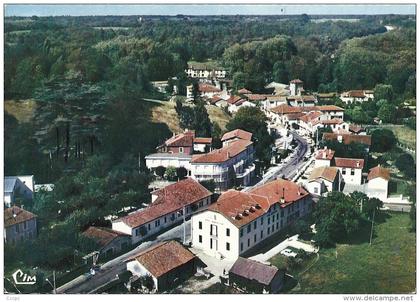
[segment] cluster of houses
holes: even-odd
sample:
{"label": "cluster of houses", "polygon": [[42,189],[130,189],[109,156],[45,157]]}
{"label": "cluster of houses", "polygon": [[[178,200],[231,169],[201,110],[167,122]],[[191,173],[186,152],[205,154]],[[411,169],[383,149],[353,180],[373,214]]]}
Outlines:
{"label": "cluster of houses", "polygon": [[[186,178],[151,192],[151,202],[144,207],[112,221],[112,228],[90,226],[83,234],[98,243],[100,255],[107,257],[123,252],[144,241],[151,240],[160,233],[190,219],[191,231],[190,247],[216,259],[227,259],[234,262],[228,273],[230,284],[256,292],[277,292],[283,287],[285,272],[273,266],[245,258],[247,253],[262,246],[282,230],[310,213],[317,198],[333,191],[349,193],[357,190],[382,200],[387,200],[390,172],[379,165],[364,174],[366,159],[335,157],[335,151],[327,148],[317,150],[314,156],[314,167],[308,179],[302,184],[284,179],[276,179],[246,191],[231,189],[250,185],[255,173],[253,133],[237,129],[223,134],[221,148],[213,148],[212,138],[197,137],[194,131],[188,130],[174,135],[156,148],[156,152],[145,157],[147,167],[153,171],[162,168],[183,168],[186,172]],[[324,133],[323,140],[334,140],[346,144],[357,142],[364,144],[368,151],[371,144],[371,137],[359,126],[344,122],[344,109],[333,105],[317,105],[319,97],[335,97],[330,95],[307,95],[301,80],[295,79],[286,84],[272,82],[265,87],[267,94],[256,94],[244,88],[232,94],[231,81],[226,79],[226,70],[216,67],[209,68],[206,64],[189,64],[186,73],[190,77],[199,79],[198,89],[200,96],[214,106],[225,107],[233,114],[245,106],[259,106],[275,126],[281,128],[293,127],[312,137],[320,128],[330,127],[333,133]],[[127,270],[132,273],[134,280],[149,275],[153,281],[154,291],[164,291],[195,274],[202,264],[195,254],[178,242],[173,240],[158,243],[126,260]],[[33,175],[5,178],[5,242],[12,243],[35,238],[37,233],[36,215],[14,205],[17,194],[33,199],[34,189]],[[345,103],[365,101],[373,96],[373,91],[348,91],[340,96]],[[213,181],[217,195],[211,192],[202,184],[206,181]],[[154,86],[163,91],[168,83],[156,82]],[[188,97],[192,97],[193,91],[191,85],[187,90]]]}

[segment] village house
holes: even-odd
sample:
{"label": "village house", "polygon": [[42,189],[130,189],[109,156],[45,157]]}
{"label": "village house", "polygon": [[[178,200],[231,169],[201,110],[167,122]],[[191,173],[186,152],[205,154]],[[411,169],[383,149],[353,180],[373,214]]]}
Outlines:
{"label": "village house", "polygon": [[227,132],[222,136],[221,141],[223,144],[223,146],[227,146],[230,142],[238,140],[244,140],[251,141],[252,139],[253,134],[250,132],[240,129],[237,129]]}
{"label": "village house", "polygon": [[320,167],[325,167],[323,166],[329,167],[333,165],[331,164],[334,157],[335,151],[331,149],[327,149],[327,147],[323,147],[325,148],[323,149],[318,150],[315,156],[315,162],[314,166],[315,168]]}
{"label": "village house", "polygon": [[288,84],[279,83],[275,82],[272,82],[263,87],[267,90],[272,89],[273,95],[280,96],[288,96],[290,95],[290,91],[289,86]]}
{"label": "village house", "polygon": [[149,248],[126,260],[127,271],[129,271],[137,278],[144,276],[151,276],[154,284],[154,291],[162,292],[171,289],[195,274],[197,265],[197,257],[177,242],[172,240],[172,241],[161,242]]}
{"label": "village house", "polygon": [[227,99],[228,107],[228,111],[232,114],[237,112],[240,108],[245,107],[254,107],[257,105],[243,97],[234,95],[232,95]]}
{"label": "village house", "polygon": [[4,210],[4,241],[9,244],[13,245],[19,242],[22,242],[26,240],[31,240],[37,238],[37,216],[30,212],[16,206],[12,206]]}
{"label": "village house", "polygon": [[208,100],[208,101],[210,105],[214,105],[220,108],[223,108],[229,105],[226,99],[223,98],[219,95],[214,95],[213,97]]}
{"label": "village house", "polygon": [[293,96],[300,96],[304,90],[303,89],[303,81],[302,81],[299,79],[293,79],[295,80],[291,80],[289,84],[290,91],[290,95]]}
{"label": "village house", "polygon": [[325,128],[330,127],[333,132],[338,133],[348,133],[349,125],[346,121],[345,123],[342,119],[337,118],[333,118],[333,119],[319,121],[316,125],[320,127],[317,128]]}
{"label": "village house", "polygon": [[224,143],[224,146],[220,149],[214,150],[206,154],[198,155],[194,155],[191,161],[191,176],[198,181],[204,181],[213,180],[218,191],[223,191],[233,186],[246,186],[250,183],[255,171],[254,158],[254,151],[253,142],[248,140],[239,139]]}
{"label": "village house", "polygon": [[127,234],[131,236],[132,244],[134,244],[149,237],[190,217],[195,211],[205,208],[211,204],[212,193],[196,181],[190,178],[188,178],[167,186],[151,193],[152,197],[152,202],[145,208],[134,212],[128,215],[115,220],[112,223],[113,230]]}
{"label": "village house", "polygon": [[370,169],[367,179],[368,181],[367,186],[367,190],[364,192],[371,198],[377,198],[385,202],[387,201],[388,197],[388,185],[390,178],[390,174],[389,170],[379,165]]}
{"label": "village house", "polygon": [[191,220],[191,228],[192,246],[213,257],[234,260],[262,242],[274,235],[282,229],[310,212],[312,208],[312,198],[304,188],[293,182],[287,180],[279,179],[270,182],[246,192],[230,190],[222,194],[219,199],[204,211],[194,215]]}
{"label": "village house", "polygon": [[335,167],[322,166],[320,167],[314,168],[311,174],[308,179],[306,187],[309,192],[314,195],[322,196],[326,193],[334,191],[341,191],[341,187],[342,181],[339,169]]}
{"label": "village house", "polygon": [[28,200],[33,200],[34,192],[34,175],[20,175],[18,176],[6,176],[4,179],[4,203],[5,207],[10,207],[14,204],[17,197],[19,197]]}
{"label": "village house", "polygon": [[312,95],[295,95],[297,96],[292,96],[286,97],[288,105],[295,107],[313,107],[316,105],[317,101],[316,97]]}
{"label": "village house", "polygon": [[239,89],[237,92],[239,95],[243,95],[252,94],[252,91],[249,90],[245,88],[241,88],[243,89]]}
{"label": "village house", "polygon": [[198,63],[189,63],[186,70],[185,71],[190,78],[225,78],[227,73],[225,69],[221,67],[213,66],[209,66],[209,64],[204,63],[200,63],[196,62]]}
{"label": "village house", "polygon": [[131,244],[131,236],[127,234],[113,230],[108,228],[91,226],[82,233],[85,237],[93,239],[98,245],[99,249],[99,255],[106,257],[119,253],[127,249]]}
{"label": "village house", "polygon": [[238,258],[229,271],[229,285],[243,290],[249,293],[278,293],[282,288],[284,284],[285,270],[280,270],[276,267],[272,265],[264,264],[260,262],[242,257],[238,257]]}
{"label": "village house", "polygon": [[344,158],[335,157],[334,161],[335,165],[339,170],[343,179],[344,183],[348,184],[357,185],[361,185],[362,183],[362,172],[364,165],[364,159]]}
{"label": "village house", "polygon": [[147,167],[153,170],[160,166],[167,168],[169,166],[177,168],[183,167],[188,171],[190,171],[190,163],[194,152],[202,153],[211,150],[212,140],[211,138],[195,137],[195,131],[187,130],[183,133],[174,135],[156,148],[157,153],[150,154],[145,157]]}
{"label": "village house", "polygon": [[271,96],[267,96],[265,100],[263,102],[263,109],[265,110],[269,110],[278,106],[287,104],[287,100],[286,96],[277,95],[273,95]]}
{"label": "village house", "polygon": [[369,99],[373,100],[374,96],[373,95],[373,91],[371,90],[350,90],[352,91],[343,92],[340,96],[340,98],[344,103],[349,104],[356,102],[362,103],[368,101]]}
{"label": "village house", "polygon": [[[198,92],[200,97],[204,97],[211,98],[216,95],[220,95],[221,92],[222,94],[222,90],[219,88],[215,86],[209,84],[203,83],[199,83],[198,86]],[[187,85],[187,99],[193,99],[194,95],[193,94],[193,85],[189,85],[188,87]]]}
{"label": "village house", "polygon": [[349,127],[349,131],[351,134],[360,135],[366,135],[367,133],[366,134],[366,129],[360,126],[352,124],[350,124]]}

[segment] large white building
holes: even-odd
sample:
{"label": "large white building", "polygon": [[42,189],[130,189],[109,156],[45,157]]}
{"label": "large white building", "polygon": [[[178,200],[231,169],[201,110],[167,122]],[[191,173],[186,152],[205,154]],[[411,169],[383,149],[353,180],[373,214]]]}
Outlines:
{"label": "large white building", "polygon": [[224,68],[220,67],[209,67],[208,64],[204,63],[189,63],[187,69],[184,71],[187,73],[188,77],[195,78],[225,78],[226,76],[226,71]]}
{"label": "large white building", "polygon": [[368,179],[367,188],[364,192],[371,198],[377,198],[385,202],[387,201],[388,197],[388,183],[390,179],[390,174],[389,170],[378,165],[377,167],[371,168],[368,174],[367,181]]}
{"label": "large white building", "polygon": [[227,142],[224,142],[224,146],[220,149],[214,150],[208,153],[200,155],[194,155],[191,161],[191,176],[198,181],[214,180],[217,190],[223,191],[231,187],[241,185],[246,186],[250,183],[255,171],[254,158],[254,149],[252,140],[238,139]]}
{"label": "large white building", "polygon": [[321,166],[314,169],[309,177],[307,182],[306,187],[311,194],[319,196],[322,196],[329,192],[336,191],[341,191],[340,189],[342,184],[342,180],[340,172],[336,167]]}
{"label": "large white building", "polygon": [[362,103],[363,102],[374,99],[374,94],[372,90],[353,90],[344,92],[340,95],[340,99],[345,103],[348,104],[356,102]]}
{"label": "large white building", "polygon": [[196,211],[204,208],[211,204],[212,193],[203,186],[191,178],[186,179],[152,192],[152,203],[147,207],[120,218],[112,222],[112,229],[126,234],[130,235],[132,240],[132,245],[151,236],[191,216]]}
{"label": "large white building", "polygon": [[234,190],[230,190],[222,194],[217,201],[206,210],[193,216],[191,221],[192,244],[194,248],[203,250],[207,254],[219,258],[235,259],[263,241],[268,239],[286,226],[309,213],[312,208],[312,199],[307,191],[295,183],[285,180],[276,180],[256,188],[249,192],[242,192]]}

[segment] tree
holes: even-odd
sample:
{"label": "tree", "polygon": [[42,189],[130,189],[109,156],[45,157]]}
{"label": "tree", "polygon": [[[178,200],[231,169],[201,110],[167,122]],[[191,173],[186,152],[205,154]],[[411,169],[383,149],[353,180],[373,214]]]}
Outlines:
{"label": "tree", "polygon": [[178,167],[180,168],[176,168],[176,174],[177,178],[181,180],[185,178],[188,174],[188,171],[183,167]]}
{"label": "tree", "polygon": [[196,105],[193,110],[193,116],[194,114],[192,129],[196,130],[196,134],[197,136],[206,137],[210,137],[211,135],[212,126],[207,110],[203,101],[199,101]]}
{"label": "tree", "polygon": [[208,180],[206,180],[200,181],[201,186],[202,185],[208,190],[213,193],[214,193],[216,186],[215,181],[212,179]]}
{"label": "tree", "polygon": [[363,206],[363,212],[368,218],[372,218],[374,210],[375,211],[379,211],[382,206],[383,206],[383,202],[380,199],[376,198],[369,198],[366,203],[367,204]]}
{"label": "tree", "polygon": [[230,120],[226,126],[227,130],[230,131],[236,129],[241,129],[253,133],[253,139],[255,146],[256,153],[256,157],[260,160],[266,165],[269,165],[271,158],[271,150],[274,140],[268,132],[266,123],[268,119],[262,111],[257,107],[241,107],[235,115],[233,119]]}
{"label": "tree", "polygon": [[218,123],[217,122],[213,122],[215,123],[212,123],[212,131],[211,135],[212,139],[212,148],[214,149],[218,149],[222,147],[221,137],[222,131]]}
{"label": "tree", "polygon": [[177,177],[176,168],[171,166],[166,167],[165,176],[168,180],[173,181],[177,180]]}
{"label": "tree", "polygon": [[198,81],[194,80],[196,81],[193,81],[192,86],[192,92],[193,98],[195,102],[197,101],[199,96],[200,96],[199,85]]}
{"label": "tree", "polygon": [[375,129],[371,134],[371,145],[372,151],[377,152],[385,152],[391,150],[396,144],[397,140],[394,134],[391,130],[387,129]]}
{"label": "tree", "polygon": [[396,167],[408,177],[411,178],[415,178],[416,174],[416,164],[413,158],[410,154],[406,153],[402,153],[404,154],[399,155],[395,162]]}
{"label": "tree", "polygon": [[389,101],[387,102],[392,102],[394,99],[394,93],[392,85],[381,84],[377,84],[374,89],[374,99],[378,101],[383,99]]}
{"label": "tree", "polygon": [[325,197],[321,197],[313,212],[313,216],[315,220],[317,234],[316,232],[314,239],[319,246],[329,246],[334,244],[340,240],[344,239],[358,230],[360,226],[360,220],[361,218],[359,209],[357,204],[351,197],[347,196],[340,192],[331,192]]}
{"label": "tree", "polygon": [[157,175],[162,178],[163,178],[164,174],[165,174],[166,168],[162,166],[159,166],[155,168],[155,171],[156,175]]}
{"label": "tree", "polygon": [[394,106],[390,104],[385,104],[381,106],[378,111],[378,118],[384,123],[393,123],[396,115],[395,106]]}

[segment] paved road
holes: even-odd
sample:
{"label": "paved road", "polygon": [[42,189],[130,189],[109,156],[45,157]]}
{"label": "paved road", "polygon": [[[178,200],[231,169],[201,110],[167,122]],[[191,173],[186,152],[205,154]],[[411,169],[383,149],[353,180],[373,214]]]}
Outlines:
{"label": "paved road", "polygon": [[[57,289],[57,293],[65,293],[69,294],[84,293],[89,293],[93,292],[100,287],[115,279],[117,274],[123,273],[126,269],[126,264],[124,261],[155,244],[165,240],[176,239],[183,240],[183,224],[179,225],[166,231],[152,240],[144,242],[132,250],[102,265],[95,275],[89,278],[85,276],[80,276],[59,288]],[[190,221],[185,221],[186,239],[189,240],[190,236]]]}
{"label": "paved road", "polygon": [[245,187],[243,191],[248,191],[257,186],[262,185],[271,180],[276,179],[279,177],[284,176],[288,179],[292,179],[295,175],[300,167],[305,163],[304,157],[308,150],[308,144],[306,140],[295,132],[291,132],[295,141],[296,141],[297,145],[294,152],[291,156],[286,163],[270,168],[264,175],[260,181],[254,185],[249,187]]}

